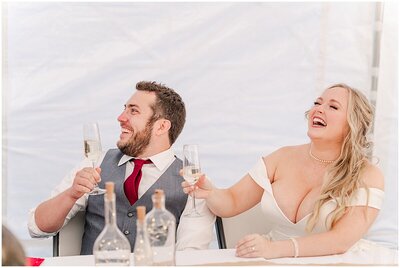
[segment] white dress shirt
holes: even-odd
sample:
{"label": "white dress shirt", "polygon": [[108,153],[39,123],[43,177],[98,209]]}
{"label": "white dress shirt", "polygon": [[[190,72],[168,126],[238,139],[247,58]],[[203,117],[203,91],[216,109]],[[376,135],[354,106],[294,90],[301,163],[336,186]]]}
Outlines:
{"label": "white dress shirt", "polygon": [[[213,215],[206,205],[205,200],[196,199],[196,208],[201,215],[200,217],[189,217],[185,216],[186,212],[192,209],[192,198],[189,196],[184,210],[181,216],[177,231],[177,239],[176,250],[195,249],[207,249],[213,238],[213,229],[215,221],[215,215]],[[148,158],[153,164],[145,164],[142,168],[142,178],[140,182],[138,192],[140,198],[158,179],[175,160],[175,156],[172,148]],[[61,193],[71,186],[76,173],[84,167],[91,166],[91,162],[85,159],[65,177],[62,181],[51,193],[51,198]],[[29,212],[28,228],[30,235],[36,238],[40,238],[53,236],[58,232],[47,233],[40,230],[36,224],[34,215],[36,207]],[[80,199],[78,199],[65,219],[63,226],[67,224],[70,219],[79,211],[86,209],[88,198],[88,194],[84,194]],[[126,165],[125,180],[133,171],[134,166],[133,161],[129,162],[133,157],[123,155],[117,165],[120,166],[128,162]],[[105,155],[103,155],[99,161],[100,165]]]}

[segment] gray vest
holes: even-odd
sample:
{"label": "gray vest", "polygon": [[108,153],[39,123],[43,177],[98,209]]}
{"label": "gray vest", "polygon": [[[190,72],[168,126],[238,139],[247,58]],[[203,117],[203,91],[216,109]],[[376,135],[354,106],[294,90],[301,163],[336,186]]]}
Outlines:
{"label": "gray vest", "polygon": [[[117,224],[119,228],[126,236],[130,242],[133,253],[136,234],[136,206],[146,206],[146,213],[152,209],[152,202],[151,197],[156,189],[163,189],[165,193],[166,208],[175,216],[178,227],[180,217],[186,205],[187,200],[187,196],[182,190],[181,185],[183,178],[179,175],[179,171],[182,167],[182,161],[177,158],[175,160],[152,186],[145,193],[140,199],[131,206],[124,192],[124,184],[126,164],[118,166],[119,161],[123,155],[119,149],[113,149],[108,151],[101,165],[101,176],[102,180],[99,184],[99,188],[105,188],[105,182],[110,181],[115,182],[116,204]],[[105,224],[104,213],[104,195],[90,195],[88,201],[86,211],[84,233],[82,238],[81,255],[88,255],[92,254],[94,242],[103,229]]]}

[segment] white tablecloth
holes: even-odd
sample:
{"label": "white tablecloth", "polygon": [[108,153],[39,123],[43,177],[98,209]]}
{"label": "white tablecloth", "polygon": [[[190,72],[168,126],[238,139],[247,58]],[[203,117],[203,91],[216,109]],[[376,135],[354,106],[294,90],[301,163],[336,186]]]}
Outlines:
{"label": "white tablecloth", "polygon": [[[398,256],[398,252],[393,250],[382,251],[375,254],[359,251],[356,253],[352,252],[348,252],[344,254],[319,257],[295,258],[290,258],[272,259],[268,260],[261,258],[241,258],[235,257],[235,249],[223,249],[213,250],[204,250],[178,251],[176,254],[176,259],[177,265],[187,266],[190,265],[278,265],[283,264],[294,265],[298,264],[303,265],[361,265],[397,265]],[[93,255],[88,255],[84,256],[76,256],[60,257],[46,258],[42,265],[43,266],[90,266],[94,265],[94,259]]]}

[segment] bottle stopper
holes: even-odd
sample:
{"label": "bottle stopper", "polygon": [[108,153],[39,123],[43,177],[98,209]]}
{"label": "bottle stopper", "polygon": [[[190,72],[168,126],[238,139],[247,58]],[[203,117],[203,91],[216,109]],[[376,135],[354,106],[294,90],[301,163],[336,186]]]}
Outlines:
{"label": "bottle stopper", "polygon": [[106,182],[105,184],[107,199],[110,200],[111,200],[114,193],[114,182]]}
{"label": "bottle stopper", "polygon": [[140,220],[144,220],[146,212],[146,207],[144,206],[137,206],[137,219]]}
{"label": "bottle stopper", "polygon": [[156,208],[161,208],[161,205],[162,199],[164,196],[164,190],[160,189],[156,189],[154,195],[154,204]]}

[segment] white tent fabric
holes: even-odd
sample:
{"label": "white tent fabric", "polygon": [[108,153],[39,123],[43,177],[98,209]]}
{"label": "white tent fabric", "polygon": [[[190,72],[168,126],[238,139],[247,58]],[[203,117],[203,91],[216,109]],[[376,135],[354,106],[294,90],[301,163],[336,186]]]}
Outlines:
{"label": "white tent fabric", "polygon": [[[379,71],[378,76],[378,84],[376,110],[376,117],[374,133],[374,151],[373,155],[377,157],[378,163],[385,176],[385,186],[386,192],[385,201],[386,205],[381,211],[374,225],[371,229],[367,237],[373,240],[379,240],[385,243],[392,243],[398,239],[398,233],[393,233],[393,230],[397,230],[398,226],[398,154],[398,117],[399,113],[398,108],[398,73],[399,75],[398,62],[392,59],[398,59],[398,51],[399,47],[398,38],[392,38],[399,33],[398,22],[398,14],[399,6],[397,2],[389,2],[385,4],[383,16],[382,35]],[[393,207],[388,204],[396,204]]]}
{"label": "white tent fabric", "polygon": [[[119,125],[116,119],[126,101],[134,91],[135,83],[141,80],[154,80],[176,89],[184,99],[187,107],[187,122],[183,132],[174,146],[179,156],[184,143],[200,143],[203,169],[220,188],[230,186],[242,177],[259,157],[285,145],[307,143],[305,113],[322,90],[333,83],[344,82],[361,90],[370,96],[375,26],[376,3],[127,3],[82,3],[8,2],[3,7],[3,67],[3,220],[22,239],[29,240],[26,224],[28,210],[49,196],[51,190],[72,167],[83,158],[82,147],[82,123],[95,120],[99,121],[104,149],[114,147],[119,134]],[[397,136],[397,98],[392,97],[397,91],[397,75],[388,75],[383,70],[378,90],[377,127],[375,138],[376,152],[386,176],[388,201],[370,235],[371,239],[397,247],[397,213],[397,160]],[[389,69],[397,65],[396,48],[386,52],[386,42],[397,39],[397,31],[391,30],[386,33],[382,54],[382,68]],[[397,24],[397,14],[390,14],[383,30]],[[391,132],[382,131],[384,126],[391,126]],[[32,247],[27,250],[38,256]],[[392,105],[386,105],[386,100],[390,100]]]}

